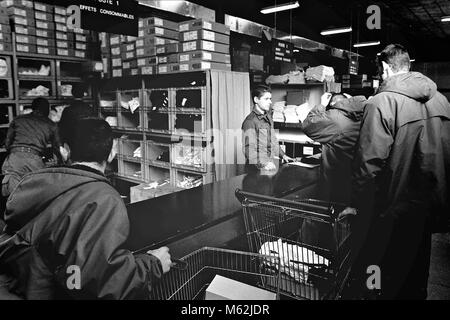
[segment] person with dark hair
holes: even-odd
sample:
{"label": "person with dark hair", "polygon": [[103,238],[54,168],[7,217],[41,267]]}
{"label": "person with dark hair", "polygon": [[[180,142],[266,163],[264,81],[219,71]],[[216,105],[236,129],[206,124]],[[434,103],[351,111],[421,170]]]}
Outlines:
{"label": "person with dark hair", "polygon": [[293,159],[289,157],[279,147],[278,140],[274,131],[274,125],[272,117],[271,102],[272,97],[270,88],[263,85],[259,85],[252,90],[252,98],[254,103],[254,107],[251,113],[247,116],[242,125],[243,135],[243,149],[247,164],[256,166],[258,169],[271,170],[276,170],[275,158],[280,157],[287,162]]}
{"label": "person with dark hair", "polygon": [[87,117],[96,117],[97,115],[92,107],[87,104],[83,99],[85,92],[85,86],[81,83],[75,83],[72,88],[72,94],[74,98],[64,110],[63,110],[58,126],[62,142],[66,141],[66,136],[74,129],[73,127],[76,120]]}
{"label": "person with dark hair", "polygon": [[104,174],[106,164],[114,158],[113,137],[112,130],[108,123],[101,119],[78,119],[74,130],[67,138],[67,147],[73,162],[71,166],[43,169],[26,176],[10,196],[5,213],[6,228],[0,238],[0,271],[7,275],[9,291],[25,299],[148,299],[153,285],[162,275],[170,270],[171,262],[169,251],[167,247],[151,250],[144,254],[134,254],[123,247],[129,235],[129,222],[126,208],[119,194],[109,183]]}
{"label": "person with dark hair", "polygon": [[410,60],[408,52],[402,45],[390,44],[379,55],[378,62],[383,81],[376,95],[368,101],[365,108],[355,155],[354,172],[353,204],[358,210],[357,220],[359,225],[356,229],[360,235],[359,243],[366,239],[366,246],[363,250],[362,267],[364,273],[369,265],[379,265],[381,273],[381,287],[380,298],[385,299],[425,299],[427,295],[427,285],[430,261],[431,233],[438,230],[433,227],[436,221],[447,233],[450,213],[450,105],[447,99],[438,91],[435,83],[423,74],[410,71]]}
{"label": "person with dark hair", "polygon": [[302,126],[304,133],[314,140],[322,144],[322,188],[331,201],[349,204],[351,200],[351,192],[352,164],[356,143],[358,139],[361,120],[366,100],[364,96],[347,97],[341,93],[325,93],[321,99],[321,104],[313,108],[303,122]]}
{"label": "person with dark hair", "polygon": [[2,195],[7,198],[24,175],[45,167],[44,162],[42,158],[48,145],[51,145],[55,154],[59,155],[59,149],[60,143],[56,125],[48,118],[49,112],[49,103],[47,99],[40,97],[33,100],[32,105],[32,113],[18,116],[10,124],[5,142],[5,147],[8,151],[8,155],[3,164],[2,169],[4,176],[2,183]]}

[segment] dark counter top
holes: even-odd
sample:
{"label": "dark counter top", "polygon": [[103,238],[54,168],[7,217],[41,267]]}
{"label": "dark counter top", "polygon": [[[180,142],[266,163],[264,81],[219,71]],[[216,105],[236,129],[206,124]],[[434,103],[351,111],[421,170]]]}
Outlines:
{"label": "dark counter top", "polygon": [[[235,190],[239,189],[250,192],[277,197],[282,197],[290,193],[309,187],[317,182],[319,173],[317,168],[309,169],[296,166],[283,166],[276,173],[266,174],[255,171],[225,180],[182,191],[156,198],[131,204],[127,207],[130,220],[130,236],[127,247],[132,250],[143,251],[179,241],[205,230],[209,230],[207,237],[216,237],[224,240],[238,235],[243,232],[243,227],[241,205],[235,196]],[[226,224],[229,231],[225,231],[225,227],[219,227]],[[225,236],[224,232],[230,232],[234,234]],[[194,240],[201,242],[201,238]]]}

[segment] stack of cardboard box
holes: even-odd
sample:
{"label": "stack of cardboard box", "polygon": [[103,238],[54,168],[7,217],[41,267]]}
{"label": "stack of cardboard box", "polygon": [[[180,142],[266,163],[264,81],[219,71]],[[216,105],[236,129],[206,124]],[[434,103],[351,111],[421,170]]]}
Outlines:
{"label": "stack of cardboard box", "polygon": [[32,53],[72,57],[87,58],[88,54],[88,37],[89,31],[80,29],[76,30],[68,30],[66,23],[66,9],[62,7],[50,5],[45,3],[35,2],[27,0],[2,0],[0,4],[7,11],[9,18],[13,23],[16,36],[16,51],[19,53]]}
{"label": "stack of cardboard box", "polygon": [[11,29],[10,29],[8,13],[6,9],[2,7],[0,7],[0,52],[11,52],[12,50],[11,42],[12,38]]}

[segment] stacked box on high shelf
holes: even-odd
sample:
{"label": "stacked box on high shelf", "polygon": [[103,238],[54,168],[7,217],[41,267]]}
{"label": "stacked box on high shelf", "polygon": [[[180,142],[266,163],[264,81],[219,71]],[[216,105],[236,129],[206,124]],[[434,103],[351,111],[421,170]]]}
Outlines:
{"label": "stacked box on high shelf", "polygon": [[12,48],[12,36],[11,29],[9,23],[9,19],[8,14],[6,9],[2,7],[0,7],[0,52],[9,52],[13,51]]}
{"label": "stacked box on high shelf", "polygon": [[359,75],[345,74],[341,76],[342,85],[342,89],[360,89],[366,87],[371,87],[372,83],[367,81],[367,75],[365,74]]}
{"label": "stacked box on high shelf", "polygon": [[178,64],[172,67],[172,71],[179,72],[211,69],[222,70],[231,70],[229,50],[229,45],[230,41],[229,36],[230,32],[229,27],[219,23],[206,21],[201,19],[198,19],[179,23],[180,41],[178,60]]}

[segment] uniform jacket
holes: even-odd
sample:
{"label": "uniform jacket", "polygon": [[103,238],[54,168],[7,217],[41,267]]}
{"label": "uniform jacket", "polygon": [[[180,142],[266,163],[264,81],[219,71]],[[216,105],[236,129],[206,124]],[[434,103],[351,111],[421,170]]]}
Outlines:
{"label": "uniform jacket", "polygon": [[312,109],[305,120],[302,124],[303,130],[310,138],[322,144],[322,169],[326,184],[330,187],[331,197],[333,201],[348,203],[351,199],[351,167],[354,155],[355,146],[359,136],[360,123],[363,113],[366,100],[365,96],[357,96],[338,102],[327,111],[324,106],[319,105]]}
{"label": "uniform jacket", "polygon": [[13,120],[9,127],[5,143],[6,150],[9,150],[14,147],[27,147],[32,149],[42,154],[50,143],[56,150],[59,146],[59,137],[57,133],[57,126],[48,118],[39,114],[34,113],[19,116]]}
{"label": "uniform jacket", "polygon": [[[0,237],[0,270],[15,279],[9,290],[27,299],[144,299],[148,298],[152,283],[162,275],[162,266],[157,258],[148,254],[134,255],[123,247],[129,233],[129,222],[125,206],[119,195],[102,174],[74,168],[45,169],[26,175],[19,185],[8,199],[5,215],[6,230]],[[69,278],[76,272],[74,268],[80,268],[80,286],[77,290],[75,278]]]}
{"label": "uniform jacket", "polygon": [[285,154],[279,147],[278,139],[274,130],[274,125],[271,113],[270,112],[261,114],[254,109],[246,118],[242,124],[243,136],[243,151],[248,164],[255,165],[259,168],[264,167],[269,162],[273,162],[274,157],[281,157]]}
{"label": "uniform jacket", "polygon": [[421,208],[437,216],[446,216],[450,215],[449,200],[450,163],[450,105],[447,99],[437,91],[435,82],[420,73],[410,72],[388,78],[381,86],[378,94],[368,101],[365,109],[355,161],[354,182],[354,203],[358,205],[368,200],[367,195],[375,194],[374,203],[377,213],[382,216],[400,216],[410,214],[417,208]]}

